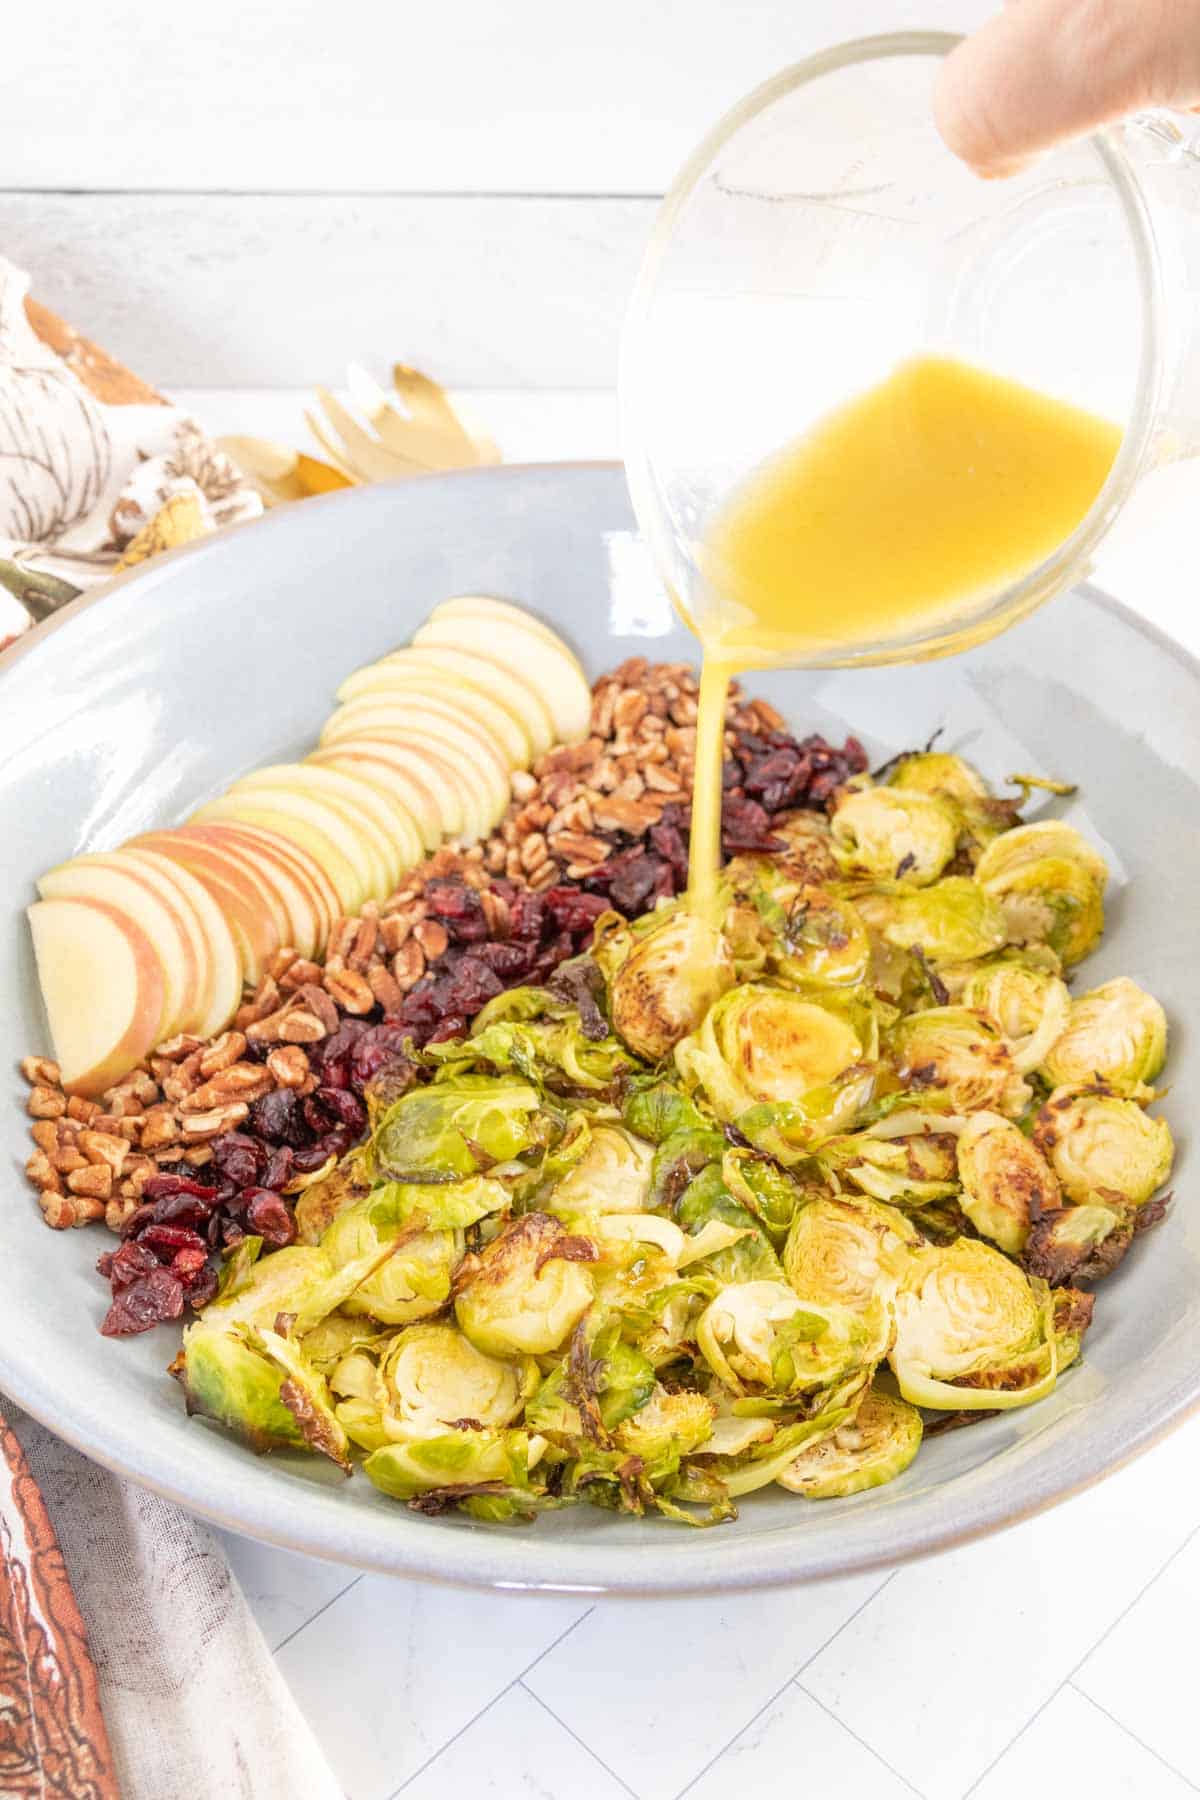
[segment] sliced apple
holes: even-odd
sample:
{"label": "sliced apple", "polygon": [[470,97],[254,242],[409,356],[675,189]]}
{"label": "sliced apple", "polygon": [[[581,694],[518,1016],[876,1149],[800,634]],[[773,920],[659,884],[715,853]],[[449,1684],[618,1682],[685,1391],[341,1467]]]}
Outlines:
{"label": "sliced apple", "polygon": [[434,618],[446,615],[459,615],[484,619],[497,619],[503,622],[520,625],[539,634],[574,658],[574,654],[558,632],[527,609],[512,602],[489,596],[475,595],[463,595],[452,597],[437,604],[430,615]]}
{"label": "sliced apple", "polygon": [[309,823],[328,837],[362,879],[363,898],[379,898],[391,891],[392,850],[383,835],[366,814],[330,802],[328,798],[285,778],[258,783],[253,775],[236,781],[222,800],[227,802],[247,800],[252,806],[268,805]]}
{"label": "sliced apple", "polygon": [[394,891],[402,872],[420,860],[420,848],[413,822],[373,787],[336,772],[301,763],[274,765],[240,779],[229,792],[235,794],[290,792],[309,796],[338,814],[369,843],[378,864],[382,886],[377,890],[381,896]]}
{"label": "sliced apple", "polygon": [[144,847],[127,845],[121,854],[162,885],[164,893],[174,889],[196,921],[208,977],[205,1010],[196,1031],[207,1039],[224,1030],[241,1002],[245,976],[241,953],[225,913],[201,882],[172,860]]}
{"label": "sliced apple", "polygon": [[271,957],[291,935],[291,922],[278,889],[271,884],[258,867],[250,867],[244,859],[199,840],[186,826],[173,829],[148,833],[131,840],[128,850],[145,849],[166,857],[203,886],[226,919],[240,953],[245,982],[256,988]]}
{"label": "sliced apple", "polygon": [[538,694],[552,718],[558,738],[569,743],[587,735],[591,715],[591,691],[578,663],[571,652],[524,625],[498,617],[482,622],[477,615],[457,613],[438,614],[437,610],[413,637],[415,646],[439,645],[466,651],[478,651],[482,642],[488,659],[520,675]]}
{"label": "sliced apple", "polygon": [[526,731],[535,757],[542,754],[555,742],[554,721],[544,701],[521,671],[513,671],[487,655],[478,638],[473,649],[444,644],[410,645],[394,652],[373,667],[378,669],[411,668],[434,669],[463,681],[499,702]]}
{"label": "sliced apple", "polygon": [[194,918],[189,918],[181,902],[162,896],[150,878],[143,877],[136,864],[125,865],[121,852],[81,856],[47,871],[36,883],[42,900],[76,900],[105,905],[136,925],[152,947],[160,965],[163,991],[163,1011],[159,1026],[160,1038],[197,1030],[203,1017],[210,975]]}
{"label": "sliced apple", "polygon": [[333,919],[341,910],[341,901],[327,876],[307,851],[275,832],[245,824],[218,822],[206,825],[187,825],[178,829],[257,874],[279,894],[284,912],[283,941],[307,959],[319,953],[327,942]]}
{"label": "sliced apple", "polygon": [[306,758],[306,766],[328,770],[363,785],[368,783],[384,798],[411,817],[424,852],[432,851],[441,843],[444,833],[443,813],[439,800],[438,784],[430,785],[428,771],[421,772],[416,766],[409,770],[406,779],[398,769],[390,770],[391,777],[385,787],[358,767],[360,756],[342,758],[338,745],[326,751],[318,750]]}
{"label": "sliced apple", "polygon": [[344,705],[368,701],[373,705],[401,706],[431,700],[452,708],[461,717],[482,727],[510,768],[528,768],[534,754],[527,730],[499,703],[480,690],[443,671],[402,664],[373,666],[349,678],[337,692]]}
{"label": "sliced apple", "polygon": [[469,776],[442,746],[435,746],[419,738],[396,736],[389,738],[344,739],[314,754],[313,760],[323,763],[328,758],[379,785],[404,784],[416,778],[435,796],[441,823],[441,837],[473,839],[485,831],[486,808]]}
{"label": "sliced apple", "polygon": [[440,699],[381,708],[367,701],[352,702],[336,710],[322,731],[321,748],[346,737],[391,736],[394,732],[428,741],[436,749],[443,749],[456,764],[462,763],[479,777],[479,784],[502,810],[511,794],[511,769],[488,732]]}
{"label": "sliced apple", "polygon": [[129,915],[96,900],[56,898],[40,900],[27,909],[55,1059],[61,1067],[64,1088],[87,1098],[100,1095],[137,1065],[160,1040],[160,1025],[164,1012],[164,984],[161,960],[147,935]]}
{"label": "sliced apple", "polygon": [[346,852],[341,832],[315,823],[306,808],[288,805],[286,797],[271,795],[271,800],[224,796],[201,807],[191,816],[190,823],[204,824],[223,823],[251,825],[273,832],[305,850],[327,874],[337,893],[342,914],[355,914],[372,888],[370,861],[360,845]]}

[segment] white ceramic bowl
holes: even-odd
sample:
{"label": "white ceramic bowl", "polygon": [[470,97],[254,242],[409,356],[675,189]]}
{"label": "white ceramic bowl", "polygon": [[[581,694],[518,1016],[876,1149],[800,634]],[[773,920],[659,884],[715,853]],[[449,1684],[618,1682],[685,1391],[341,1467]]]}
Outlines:
{"label": "white ceramic bowl", "polygon": [[1180,1140],[1176,1206],[1100,1291],[1084,1361],[1046,1402],[934,1440],[893,1485],[840,1502],[807,1503],[777,1490],[749,1497],[736,1524],[704,1532],[582,1507],[521,1528],[419,1516],[313,1458],[255,1457],[205,1423],[186,1419],[178,1386],[163,1373],[175,1344],[167,1329],[118,1343],[97,1335],[107,1295],[92,1266],[111,1241],[103,1230],[49,1233],[20,1170],[29,1148],[18,1057],[47,1046],[22,910],[38,872],[66,856],[177,818],[239,773],[310,745],[344,674],[406,639],[437,599],[466,590],[520,598],[564,631],[594,675],[635,651],[657,659],[695,656],[652,577],[615,466],[492,469],[360,490],[292,507],[151,564],[97,599],[81,601],[0,659],[0,807],[6,888],[0,946],[0,1135],[5,1183],[4,1300],[0,1315],[0,1388],[90,1456],[221,1524],[260,1538],[363,1567],[516,1589],[669,1592],[782,1584],[884,1564],[970,1538],[1046,1506],[1095,1480],[1162,1434],[1200,1400],[1200,1216],[1191,1198],[1189,1129],[1200,1095],[1200,972],[1195,951],[1200,872],[1200,673],[1188,657],[1096,593],[1073,593],[967,657],[908,669],[751,677],[799,730],[856,731],[875,755],[924,742],[938,725],[996,780],[1032,763],[1082,784],[1069,814],[1105,843],[1119,867],[1108,934],[1085,979],[1130,973],[1161,997],[1172,1016],[1169,1116]]}

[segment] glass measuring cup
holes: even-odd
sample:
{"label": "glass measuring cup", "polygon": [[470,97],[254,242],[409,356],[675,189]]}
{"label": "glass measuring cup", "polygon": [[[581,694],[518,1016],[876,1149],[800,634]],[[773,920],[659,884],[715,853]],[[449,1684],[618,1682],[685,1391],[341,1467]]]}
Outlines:
{"label": "glass measuring cup", "polygon": [[635,288],[622,347],[620,390],[625,461],[635,509],[663,577],[694,625],[718,624],[729,603],[702,571],[702,547],[716,511],[750,472],[842,403],[882,381],[901,361],[926,353],[954,356],[1110,419],[1123,430],[1122,444],[1105,485],[1077,529],[1046,560],[1013,583],[975,598],[954,618],[891,639],[805,654],[808,664],[871,664],[944,654],[989,637],[1083,575],[1144,474],[1200,444],[1200,158],[1167,114],[1150,114],[1059,149],[1023,173],[1004,181],[982,182],[947,151],[932,122],[932,89],[940,61],[960,40],[950,33],[902,33],[840,45],[779,74],[726,115],[694,153],[663,205]]}

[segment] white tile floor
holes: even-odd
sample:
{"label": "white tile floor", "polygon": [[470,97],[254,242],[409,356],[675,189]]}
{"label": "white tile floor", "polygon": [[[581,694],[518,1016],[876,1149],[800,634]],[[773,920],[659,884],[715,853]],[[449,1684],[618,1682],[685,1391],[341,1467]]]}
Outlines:
{"label": "white tile floor", "polygon": [[[846,1800],[1032,1800],[1069,1795],[1101,1800],[1177,1800],[1200,1791],[1200,1709],[1195,1698],[1200,1587],[1200,1420],[1137,1463],[1070,1504],[985,1542],[897,1572],[780,1593],[704,1601],[589,1603],[477,1595],[364,1576],[231,1537],[228,1552],[265,1634],[350,1800],[452,1800],[489,1794],[505,1800],[725,1800],[774,1800],[811,1794]],[[514,459],[613,454],[616,422],[608,395],[478,396],[475,409]],[[1177,590],[1182,540],[1166,529],[1150,554],[1115,561],[1099,578],[1198,650],[1200,621],[1161,600]],[[190,395],[211,429],[301,438],[297,395]]]}

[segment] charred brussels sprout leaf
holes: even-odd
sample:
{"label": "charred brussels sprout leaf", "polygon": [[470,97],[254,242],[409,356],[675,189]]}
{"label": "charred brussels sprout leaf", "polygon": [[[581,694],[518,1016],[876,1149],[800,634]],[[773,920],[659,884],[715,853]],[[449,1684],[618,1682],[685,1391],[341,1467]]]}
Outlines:
{"label": "charred brussels sprout leaf", "polygon": [[905,1401],[874,1388],[867,1392],[852,1419],[805,1449],[776,1479],[783,1488],[813,1500],[844,1497],[888,1483],[902,1473],[916,1456],[922,1437],[921,1414]]}
{"label": "charred brussels sprout leaf", "polygon": [[1119,1094],[1136,1095],[1162,1070],[1167,1050],[1167,1020],[1159,1002],[1127,978],[1117,978],[1072,1001],[1062,1029],[1044,1056],[1040,1071],[1050,1087],[1099,1081]]}
{"label": "charred brussels sprout leaf", "polygon": [[241,1322],[217,1325],[202,1319],[186,1329],[178,1374],[184,1388],[189,1412],[198,1412],[218,1422],[259,1451],[289,1447],[307,1448],[321,1453],[349,1472],[347,1436],[335,1416],[326,1383],[297,1347],[275,1331]]}
{"label": "charred brussels sprout leaf", "polygon": [[416,1505],[419,1510],[435,1513],[456,1506],[490,1520],[532,1516],[537,1511],[538,1494],[529,1480],[530,1439],[524,1431],[479,1431],[467,1429],[380,1448],[367,1458],[363,1469],[374,1485],[389,1496]]}
{"label": "charred brussels sprout leaf", "polygon": [[1045,1279],[1053,1287],[1095,1282],[1115,1270],[1149,1214],[1153,1223],[1161,1216],[1160,1202],[1137,1209],[1114,1200],[1110,1203],[1091,1202],[1059,1208],[1045,1213],[1030,1231],[1022,1260],[1027,1272]]}
{"label": "charred brussels sprout leaf", "polygon": [[1038,1149],[1030,1142],[1015,1124],[999,1115],[983,1111],[972,1115],[959,1135],[957,1145],[958,1165],[962,1188],[961,1207],[978,1231],[1010,1255],[1018,1257],[1025,1247],[1031,1228],[1044,1213],[1057,1207],[1061,1198],[1057,1179]]}
{"label": "charred brussels sprout leaf", "polygon": [[607,981],[613,1030],[634,1053],[648,1062],[658,1062],[698,1025],[714,1001],[734,983],[734,961],[722,934],[705,920],[682,905],[662,910],[631,926],[614,914],[598,921],[593,954]]}
{"label": "charred brussels sprout leaf", "polygon": [[1174,1157],[1173,1137],[1166,1121],[1152,1118],[1134,1101],[1113,1094],[1102,1088],[1057,1088],[1036,1117],[1032,1139],[1052,1167],[1068,1199],[1081,1204],[1095,1197],[1107,1202],[1110,1196],[1135,1206],[1145,1203],[1169,1177]]}

